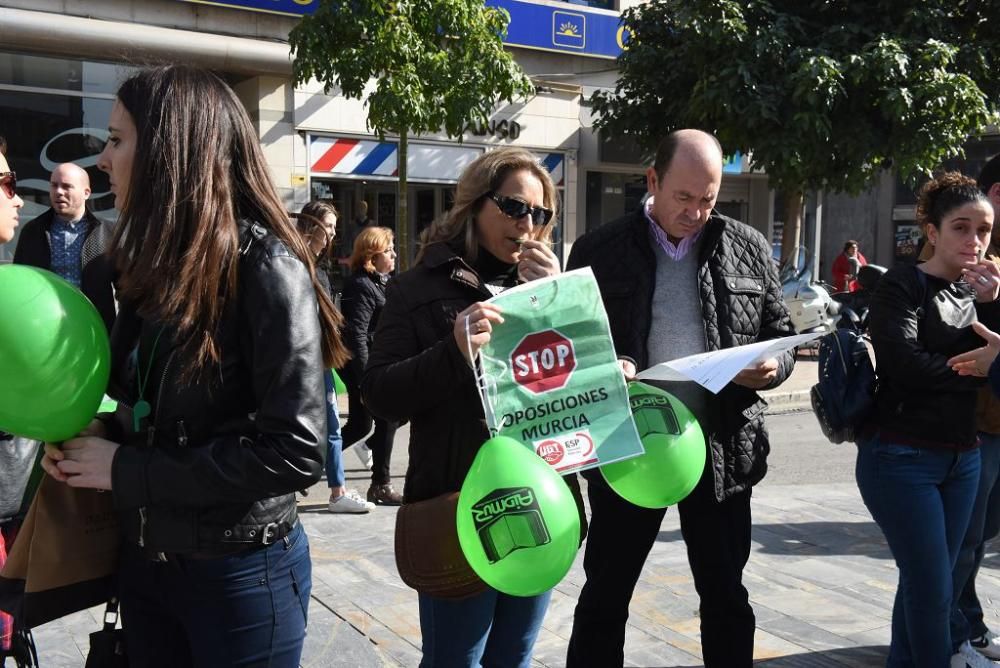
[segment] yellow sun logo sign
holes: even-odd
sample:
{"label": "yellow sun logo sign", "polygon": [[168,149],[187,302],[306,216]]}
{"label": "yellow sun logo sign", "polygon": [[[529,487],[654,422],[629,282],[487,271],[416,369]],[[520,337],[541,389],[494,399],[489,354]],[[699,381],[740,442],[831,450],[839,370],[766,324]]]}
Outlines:
{"label": "yellow sun logo sign", "polygon": [[566,22],[559,26],[558,34],[566,36],[579,37],[578,27],[575,23]]}
{"label": "yellow sun logo sign", "polygon": [[552,41],[555,46],[567,47],[575,49],[581,49],[585,48],[586,32],[586,16],[580,13],[561,11],[553,11],[553,31]]}

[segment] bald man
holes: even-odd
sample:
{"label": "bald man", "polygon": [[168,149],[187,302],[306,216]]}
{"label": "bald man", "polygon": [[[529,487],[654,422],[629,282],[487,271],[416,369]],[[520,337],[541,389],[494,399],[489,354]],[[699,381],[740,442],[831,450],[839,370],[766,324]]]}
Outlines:
{"label": "bald man", "polygon": [[73,163],[65,163],[57,166],[50,175],[50,209],[25,225],[18,237],[13,263],[35,266],[52,271],[77,287],[94,303],[109,330],[114,321],[116,311],[112,282],[113,274],[111,262],[104,254],[113,231],[110,223],[103,222],[86,209],[86,203],[91,193],[89,176],[85,170]]}
{"label": "bald man", "polygon": [[[713,210],[721,186],[723,153],[715,136],[696,130],[681,130],[664,137],[646,177],[649,197],[640,209],[584,235],[573,245],[566,269],[591,267],[599,284],[611,327],[613,340],[627,378],[648,367],[680,357],[794,334],[768,243],[760,233]],[[702,654],[708,668],[748,668],[752,665],[755,619],[741,575],[750,553],[752,486],[764,477],[769,443],[762,416],[766,405],[756,391],[776,387],[789,376],[795,362],[790,352],[746,368],[715,396],[694,383],[656,383],[682,400],[697,417],[706,437],[706,467],[694,491],[677,506],[695,587],[699,593]],[[587,579],[578,600],[567,660],[567,668],[622,666],[629,601],[666,512],[638,507],[616,495],[596,469],[585,472],[592,514],[584,562]]]}

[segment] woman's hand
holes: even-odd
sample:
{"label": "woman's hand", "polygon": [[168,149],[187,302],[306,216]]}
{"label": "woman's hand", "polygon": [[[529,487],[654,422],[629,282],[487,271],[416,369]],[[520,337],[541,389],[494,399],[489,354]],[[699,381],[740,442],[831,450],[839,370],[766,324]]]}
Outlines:
{"label": "woman's hand", "polygon": [[995,333],[979,322],[974,322],[972,328],[987,342],[986,346],[955,356],[948,360],[949,366],[958,374],[964,376],[975,376],[984,377],[988,374],[990,367],[1000,351],[1000,334]]}
{"label": "woman's hand", "polygon": [[558,259],[546,243],[536,240],[527,240],[522,244],[518,262],[518,275],[524,282],[559,274],[561,271]]}
{"label": "woman's hand", "polygon": [[42,469],[52,477],[73,487],[107,490],[112,489],[111,476],[112,462],[119,445],[96,436],[80,436],[63,443],[61,447],[49,443],[45,444],[44,456],[41,461]]}
{"label": "woman's hand", "polygon": [[453,330],[453,334],[460,350],[470,365],[482,346],[489,342],[494,324],[501,324],[504,320],[501,314],[501,309],[492,303],[478,302],[468,307],[457,315]]}
{"label": "woman's hand", "polygon": [[1000,269],[992,260],[982,260],[976,264],[968,267],[964,271],[964,276],[966,281],[972,288],[976,294],[976,301],[982,303],[989,303],[995,301],[1000,295]]}

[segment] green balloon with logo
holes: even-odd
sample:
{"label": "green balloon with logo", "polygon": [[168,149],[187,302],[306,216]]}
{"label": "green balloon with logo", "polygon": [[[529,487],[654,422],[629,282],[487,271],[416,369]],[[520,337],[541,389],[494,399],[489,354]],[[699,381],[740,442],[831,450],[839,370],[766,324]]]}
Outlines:
{"label": "green balloon with logo", "polygon": [[697,485],[704,471],[707,448],[701,427],[689,409],[671,393],[640,382],[633,382],[628,385],[629,402],[635,424],[645,450],[643,455],[600,467],[600,471],[610,487],[624,499],[638,506],[653,509],[670,506],[684,499]]}
{"label": "green balloon with logo", "polygon": [[503,593],[523,597],[534,596],[548,591],[561,581],[573,563],[579,546],[580,524],[576,503],[568,487],[559,474],[524,445],[508,437],[496,436],[482,445],[462,486],[456,517],[458,535],[463,552],[470,565],[486,584]]}
{"label": "green balloon with logo", "polygon": [[73,437],[88,424],[98,410],[108,383],[110,368],[110,349],[106,328],[96,309],[80,291],[54,273],[33,267],[18,265],[0,266],[0,412],[0,430],[28,438],[49,442],[59,442]]}

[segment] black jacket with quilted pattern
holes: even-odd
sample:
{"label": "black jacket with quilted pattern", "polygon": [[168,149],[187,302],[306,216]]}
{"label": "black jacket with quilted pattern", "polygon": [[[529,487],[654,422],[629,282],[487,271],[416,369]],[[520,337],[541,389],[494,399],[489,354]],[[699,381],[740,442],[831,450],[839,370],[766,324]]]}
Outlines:
{"label": "black jacket with quilted pattern", "polygon": [[[698,278],[708,350],[716,350],[791,335],[793,330],[769,246],[761,234],[746,225],[716,213],[707,221],[699,247]],[[573,246],[566,269],[590,266],[596,277],[608,315],[616,353],[634,359],[640,371],[648,366],[647,340],[650,332],[656,262],[647,219],[641,209],[582,236]],[[731,383],[710,398],[702,426],[710,446],[710,458],[716,496],[720,501],[746,490],[765,476],[769,441],[762,417],[766,404],[756,391]],[[790,352],[778,356],[779,370],[769,389],[777,386],[791,374],[795,356]]]}

